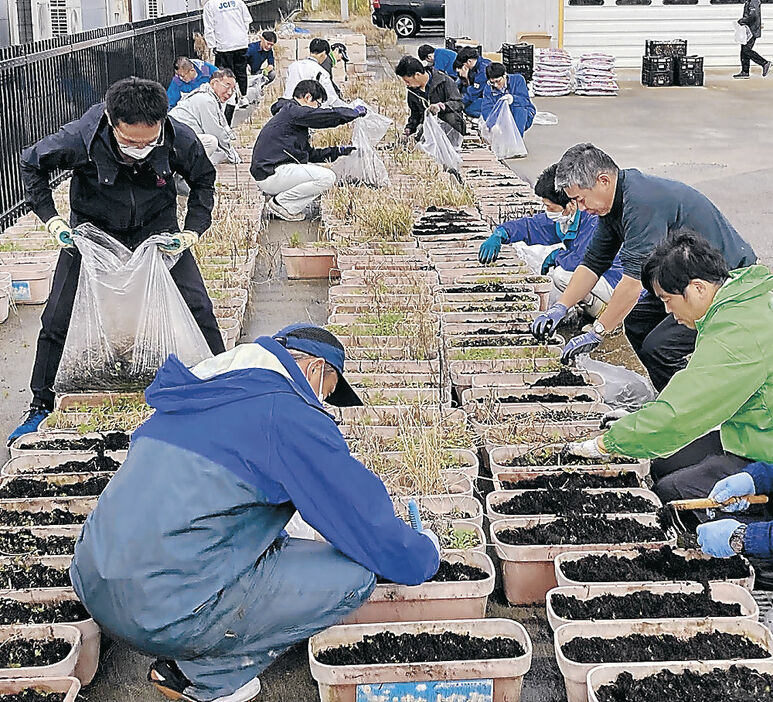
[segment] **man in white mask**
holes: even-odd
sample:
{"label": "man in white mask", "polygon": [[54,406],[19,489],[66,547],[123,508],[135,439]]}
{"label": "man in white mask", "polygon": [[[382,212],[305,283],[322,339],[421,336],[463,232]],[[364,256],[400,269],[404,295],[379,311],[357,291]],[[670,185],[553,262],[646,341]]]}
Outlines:
{"label": "man in white mask", "polygon": [[[171,243],[161,248],[168,254],[181,254],[170,272],[214,354],[225,350],[211,302],[190,249],[210,226],[216,173],[199,139],[190,128],[167,117],[168,97],[162,86],[154,81],[132,77],[114,83],[106,93],[105,102],[94,105],[81,118],[63,126],[57,133],[46,137],[22,152],[21,167],[27,202],[61,248],[49,299],[44,311],[31,384],[33,399],[26,417],[8,440],[34,431],[53,408],[54,396],[52,388],[61,357],[79,279],[80,255],[73,243],[72,231],[84,222],[93,224],[133,250],[154,233],[171,233]],[[69,222],[57,213],[52,195],[50,176],[58,170],[72,170]],[[183,232],[178,225],[176,174],[190,187]]]}
{"label": "man in white mask", "polygon": [[[579,210],[563,191],[556,191],[555,184],[556,163],[542,172],[535,186],[535,194],[542,199],[545,211],[532,216],[504,222],[494,229],[493,233],[480,247],[479,260],[484,266],[497,261],[502,245],[523,242],[527,245],[556,246],[543,261],[540,273],[551,276],[554,285],[550,300],[556,299],[566,288],[574,270],[582,261],[586,250],[596,230],[598,217]],[[579,307],[590,317],[597,318],[605,308],[622,274],[622,266],[616,258],[614,264],[600,279],[591,292],[579,303]]]}

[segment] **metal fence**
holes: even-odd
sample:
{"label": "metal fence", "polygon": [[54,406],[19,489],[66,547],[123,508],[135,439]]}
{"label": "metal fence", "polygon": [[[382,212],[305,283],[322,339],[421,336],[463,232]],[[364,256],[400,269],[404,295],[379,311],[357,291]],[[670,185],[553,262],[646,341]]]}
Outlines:
{"label": "metal fence", "polygon": [[[133,75],[156,80],[167,86],[172,75],[174,58],[179,55],[194,55],[194,33],[203,33],[202,12],[197,11],[110,27],[0,49],[0,103],[3,113],[0,128],[0,231],[25,211],[19,159],[22,150],[47,135],[56,132],[60,126],[81,116],[89,107],[103,99],[107,87],[118,79]],[[301,3],[294,0],[246,0],[253,18],[253,28],[273,25],[280,15],[286,15]],[[53,181],[59,181],[67,174],[57,173]]]}

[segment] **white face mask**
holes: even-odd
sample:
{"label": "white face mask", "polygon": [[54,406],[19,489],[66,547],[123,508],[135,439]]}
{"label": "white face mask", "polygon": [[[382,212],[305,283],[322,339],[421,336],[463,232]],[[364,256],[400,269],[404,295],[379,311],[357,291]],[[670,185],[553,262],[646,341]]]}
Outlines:
{"label": "white face mask", "polygon": [[137,160],[141,160],[147,157],[152,152],[155,147],[153,144],[142,147],[137,147],[125,145],[118,142],[116,142],[120,151],[131,158]]}
{"label": "white face mask", "polygon": [[573,215],[566,215],[562,212],[554,212],[546,210],[545,215],[552,221],[557,223],[562,226],[566,226],[573,221]]}
{"label": "white face mask", "polygon": [[[322,360],[319,387],[316,396],[320,403],[324,402],[325,398],[323,390],[324,384],[325,366],[325,362],[326,361]],[[311,373],[305,377],[311,387],[311,382],[310,377]],[[312,364],[307,367],[307,373],[310,368]]]}

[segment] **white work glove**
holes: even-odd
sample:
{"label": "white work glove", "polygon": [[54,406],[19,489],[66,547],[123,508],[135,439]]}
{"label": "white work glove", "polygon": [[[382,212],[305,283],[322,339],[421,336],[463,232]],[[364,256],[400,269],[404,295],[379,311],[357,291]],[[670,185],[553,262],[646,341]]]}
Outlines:
{"label": "white work glove", "polygon": [[513,95],[512,95],[508,93],[501,98],[503,100],[510,106],[513,102]]}
{"label": "white work glove", "polygon": [[432,530],[428,529],[423,529],[419,532],[426,536],[433,544],[439,555],[440,553],[440,545],[439,540],[436,534]]}
{"label": "white work glove", "polygon": [[625,409],[616,409],[604,414],[600,422],[600,429],[607,429],[615,422],[631,413]]}
{"label": "white work glove", "polygon": [[171,255],[179,254],[195,245],[199,239],[199,234],[190,230],[187,230],[171,235],[171,243],[158,244],[158,248],[164,253]]}
{"label": "white work glove", "polygon": [[72,235],[72,229],[65,219],[58,215],[49,219],[45,224],[46,228],[49,233],[56,241],[60,247],[69,247],[73,246]]}
{"label": "white work glove", "polygon": [[434,115],[438,115],[441,111],[445,109],[444,103],[436,103],[431,105],[430,105],[428,109],[430,113]]}
{"label": "white work glove", "polygon": [[232,146],[230,146],[227,156],[228,161],[233,164],[239,164],[243,162],[237,150]]}
{"label": "white work glove", "polygon": [[605,451],[600,447],[599,442],[602,437],[601,436],[580,442],[574,442],[567,444],[565,451],[569,454],[579,457],[591,459],[603,459],[609,457],[609,453]]}

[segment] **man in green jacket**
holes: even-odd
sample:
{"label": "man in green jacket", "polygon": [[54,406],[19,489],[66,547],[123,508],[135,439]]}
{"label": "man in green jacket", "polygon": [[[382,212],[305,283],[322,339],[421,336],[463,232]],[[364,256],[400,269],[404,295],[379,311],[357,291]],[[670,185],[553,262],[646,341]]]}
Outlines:
{"label": "man in green jacket", "polygon": [[615,421],[603,435],[568,446],[570,454],[601,459],[609,454],[651,459],[656,494],[664,501],[706,496],[717,480],[743,470],[749,464],[758,461],[773,462],[773,354],[773,274],[761,264],[728,272],[723,256],[701,236],[686,230],[677,230],[658,245],[644,265],[642,280],[648,290],[659,297],[680,324],[697,330],[696,348],[685,369],[676,373],[655,401]]}

